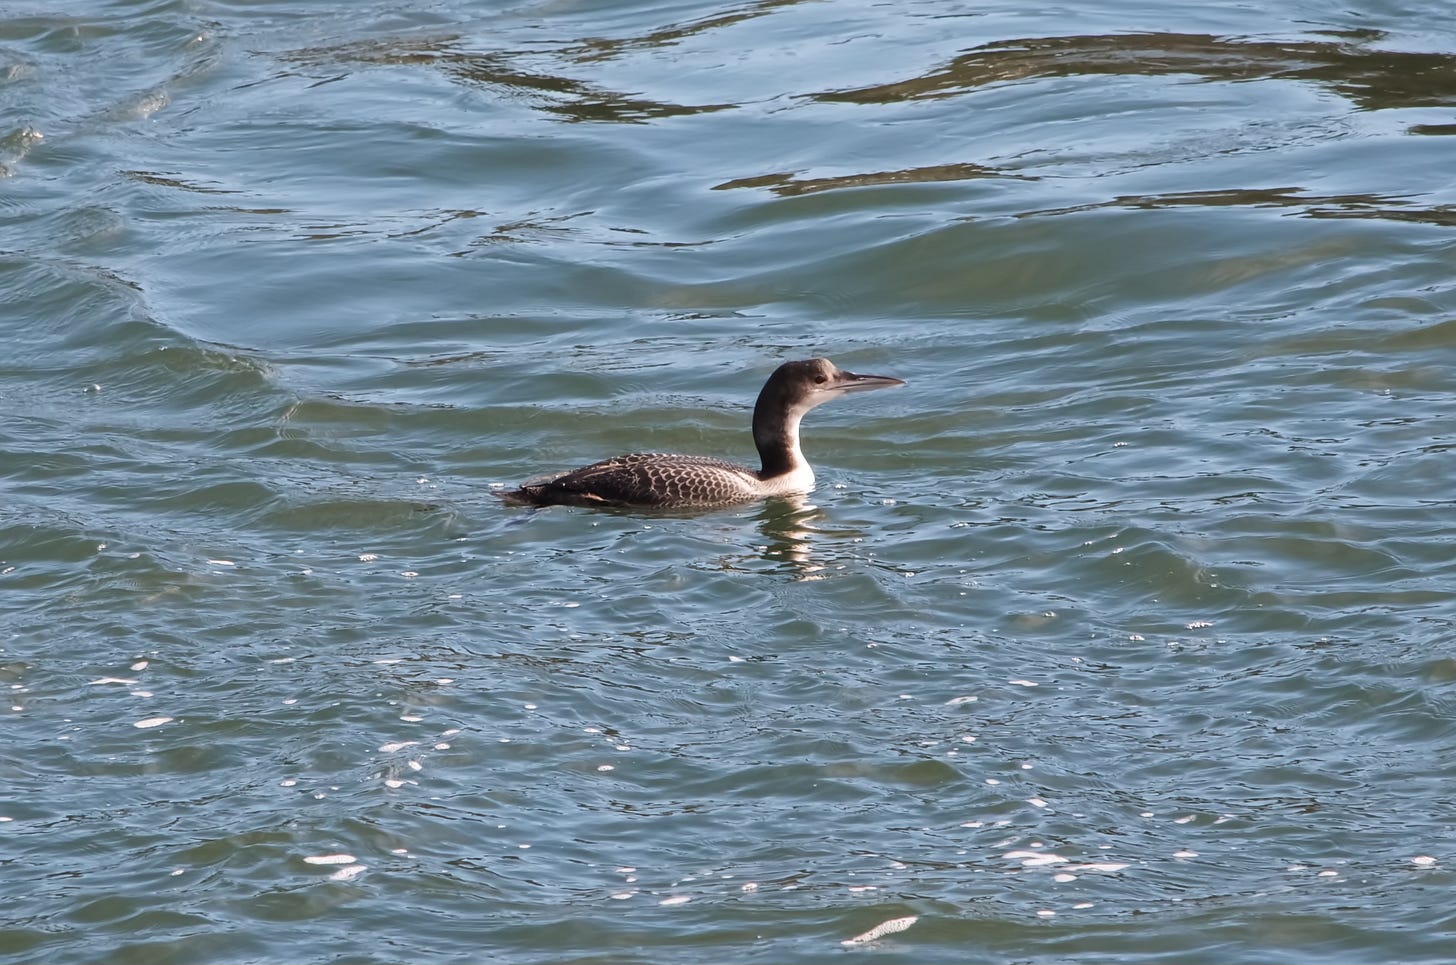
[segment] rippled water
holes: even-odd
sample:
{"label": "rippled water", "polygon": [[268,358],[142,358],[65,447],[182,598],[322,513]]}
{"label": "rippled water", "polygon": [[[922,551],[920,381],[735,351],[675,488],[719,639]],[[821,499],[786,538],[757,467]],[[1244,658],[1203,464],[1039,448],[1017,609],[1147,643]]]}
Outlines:
{"label": "rippled water", "polygon": [[[75,2],[0,9],[0,678],[7,692],[0,823],[0,961],[819,961],[1444,961],[1452,956],[1456,772],[1456,529],[1449,478],[1456,441],[1456,36],[1439,4],[1216,4],[697,3]],[[910,384],[816,410],[804,435],[821,483],[811,500],[684,516],[507,509],[492,489],[634,447],[752,457],[746,424],[757,387],[779,361],[818,354]]]}

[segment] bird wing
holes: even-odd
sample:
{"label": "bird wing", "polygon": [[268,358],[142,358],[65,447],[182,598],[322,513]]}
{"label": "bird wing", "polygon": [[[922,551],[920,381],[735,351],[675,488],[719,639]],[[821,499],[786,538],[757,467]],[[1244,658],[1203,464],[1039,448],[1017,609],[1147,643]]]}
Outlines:
{"label": "bird wing", "polygon": [[526,483],[515,493],[522,501],[536,504],[670,506],[711,505],[753,500],[759,495],[753,487],[758,475],[746,467],[713,457],[658,453],[633,453],[605,460],[552,477]]}

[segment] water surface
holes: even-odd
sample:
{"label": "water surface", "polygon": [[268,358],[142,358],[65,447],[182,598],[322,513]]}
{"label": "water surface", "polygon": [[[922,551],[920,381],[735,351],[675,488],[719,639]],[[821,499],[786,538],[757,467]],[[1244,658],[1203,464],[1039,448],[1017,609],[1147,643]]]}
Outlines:
{"label": "water surface", "polygon": [[[0,796],[0,961],[825,961],[1442,961],[1450,958],[1456,681],[1453,524],[1456,39],[1440,11],[1412,4],[1002,4],[816,2],[397,4],[75,0],[65,11],[0,10],[0,679],[6,687],[6,792]],[[821,485],[810,499],[683,516],[508,509],[494,489],[632,448],[753,457],[747,424],[757,387],[779,361],[815,355],[910,384],[815,410],[804,433]]]}

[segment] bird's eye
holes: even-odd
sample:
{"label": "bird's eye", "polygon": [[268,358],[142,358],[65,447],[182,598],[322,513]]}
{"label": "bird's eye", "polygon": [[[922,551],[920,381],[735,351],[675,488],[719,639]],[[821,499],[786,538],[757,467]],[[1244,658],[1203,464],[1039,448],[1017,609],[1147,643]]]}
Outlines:
{"label": "bird's eye", "polygon": [[821,374],[816,376],[814,380],[816,384],[822,384],[827,381],[827,377]]}

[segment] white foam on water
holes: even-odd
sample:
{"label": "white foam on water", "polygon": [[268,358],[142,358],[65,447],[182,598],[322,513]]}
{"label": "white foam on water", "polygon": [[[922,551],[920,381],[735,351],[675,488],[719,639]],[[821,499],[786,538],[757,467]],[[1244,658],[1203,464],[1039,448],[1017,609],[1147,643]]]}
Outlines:
{"label": "white foam on water", "polygon": [[138,659],[137,661],[130,665],[129,669],[138,672],[144,670],[148,667],[149,661],[145,659]]}
{"label": "white foam on water", "polygon": [[1186,859],[1198,857],[1198,852],[1190,850],[1184,849],[1175,852],[1173,856],[1180,859]]}
{"label": "white foam on water", "polygon": [[691,901],[693,897],[686,895],[678,895],[665,898],[659,901],[659,905],[666,906],[673,906],[685,904]]}
{"label": "white foam on water", "polygon": [[136,679],[112,677],[103,677],[88,682],[88,685],[106,685],[110,684],[131,685],[138,683]]}
{"label": "white foam on water", "polygon": [[612,894],[610,897],[615,900],[626,900],[631,898],[637,893],[633,891],[625,891]]}
{"label": "white foam on water", "polygon": [[408,747],[415,746],[420,742],[417,741],[404,741],[400,742],[386,743],[378,748],[378,752],[388,753],[392,753]]}
{"label": "white foam on water", "polygon": [[1050,805],[1045,800],[1038,798],[1030,798],[1025,802],[1037,808],[1046,808]]}
{"label": "white foam on water", "polygon": [[1031,688],[1039,686],[1036,682],[1024,679],[1012,679],[1007,682],[1013,685]]}
{"label": "white foam on water", "polygon": [[849,946],[869,943],[887,935],[906,931],[918,921],[919,915],[912,915],[885,921],[863,933],[842,941],[840,945]]}
{"label": "white foam on water", "polygon": [[1410,863],[1417,867],[1434,867],[1437,863],[1437,858],[1427,855],[1419,855],[1411,858]]}
{"label": "white foam on water", "polygon": [[963,695],[951,699],[945,702],[945,706],[958,706],[967,703],[978,701],[978,696],[972,695]]}
{"label": "white foam on water", "polygon": [[1003,859],[1019,861],[1026,868],[1042,867],[1067,863],[1068,859],[1063,856],[1047,852],[1019,851],[1011,851],[1003,855]]}
{"label": "white foam on water", "polygon": [[412,770],[417,772],[423,769],[422,763],[417,760],[412,759],[407,762],[407,766]]}
{"label": "white foam on water", "polygon": [[1066,865],[1067,860],[1059,854],[1037,854],[1039,856],[1022,858],[1021,867],[1046,867],[1049,865]]}
{"label": "white foam on water", "polygon": [[611,771],[615,769],[614,765],[608,764],[597,765],[596,771],[600,772],[604,772]]}
{"label": "white foam on water", "polygon": [[219,566],[232,567],[237,566],[234,561],[219,559],[209,559],[207,564]]}
{"label": "white foam on water", "polygon": [[1065,872],[1061,872],[1053,876],[1053,881],[1059,883],[1067,883],[1078,879],[1077,875]]}
{"label": "white foam on water", "polygon": [[414,714],[404,714],[399,716],[399,720],[406,722],[420,722],[424,719],[422,716]]}
{"label": "white foam on water", "polygon": [[1053,917],[1057,914],[1055,911],[1048,909],[1043,909],[1036,912],[1038,917],[1048,918]]}
{"label": "white foam on water", "polygon": [[329,877],[330,880],[344,881],[351,880],[366,871],[368,866],[361,864],[353,864],[336,870]]}
{"label": "white foam on water", "polygon": [[157,727],[172,722],[174,718],[166,716],[159,716],[144,719],[134,722],[133,726],[140,729],[148,729]]}
{"label": "white foam on water", "polygon": [[149,698],[154,696],[153,692],[144,690],[135,690],[130,692],[130,695],[139,698]]}
{"label": "white foam on water", "polygon": [[305,863],[316,865],[350,865],[356,863],[357,859],[353,855],[346,853],[333,853],[335,854],[314,855],[303,857]]}

